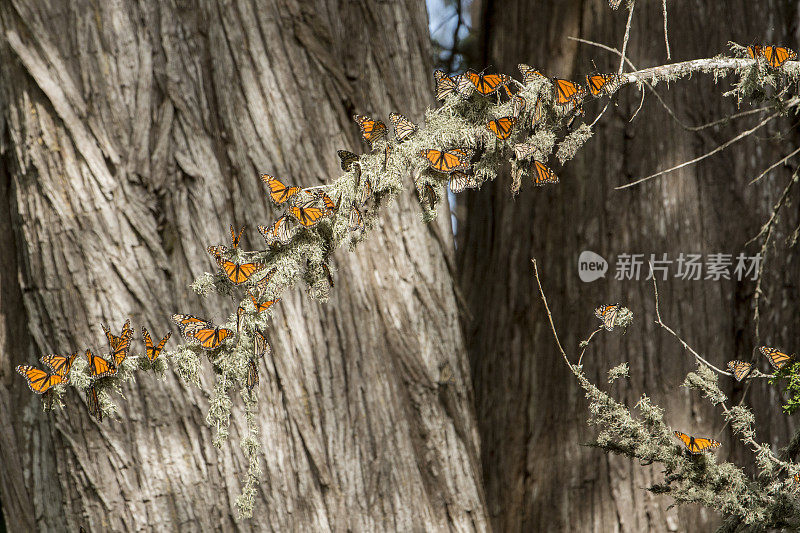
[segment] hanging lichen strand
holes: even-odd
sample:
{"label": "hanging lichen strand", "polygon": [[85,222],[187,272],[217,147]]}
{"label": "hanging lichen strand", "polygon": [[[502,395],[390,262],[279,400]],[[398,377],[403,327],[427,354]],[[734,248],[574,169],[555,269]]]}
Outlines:
{"label": "hanging lichen strand", "polygon": [[48,360],[54,375],[26,366],[17,367],[35,392],[44,393],[44,407],[63,406],[64,383],[86,393],[92,415],[100,420],[116,411],[109,392],[121,392],[121,383],[134,379],[136,370],[152,370],[164,380],[167,358],[181,378],[198,386],[203,356],[210,360],[217,379],[206,420],[215,431],[214,444],[220,448],[228,436],[232,402],[229,391],[239,389],[246,409],[247,431],[240,443],[249,460],[246,483],[236,504],[242,518],[252,515],[253,497],[260,478],[258,427],[253,416],[257,406],[258,362],[269,350],[264,337],[271,315],[269,304],[302,279],[311,297],[325,302],[334,279],[326,263],[334,250],[346,243],[352,249],[369,234],[380,211],[412,181],[419,195],[425,221],[433,220],[448,185],[456,193],[494,179],[504,163],[510,161],[513,193],[517,193],[528,175],[536,186],[558,183],[557,173],[550,168],[552,154],[563,166],[593,134],[590,124],[572,125],[584,113],[583,106],[589,100],[610,97],[625,84],[636,83],[641,90],[660,81],[670,81],[697,72],[712,73],[716,79],[732,72],[740,77],[731,93],[740,99],[756,97],[770,101],[778,111],[786,113],[788,84],[800,75],[800,65],[793,61],[774,66],[756,53],[747,58],[747,48],[731,45],[738,58],[701,59],[622,74],[586,76],[587,85],[545,76],[526,65],[520,65],[521,82],[505,75],[466,73],[451,77],[438,70],[435,76],[437,95],[444,105],[427,111],[423,125],[417,126],[401,115],[391,115],[396,136],[392,139],[385,124],[367,117],[354,117],[372,151],[359,155],[341,151],[343,175],[326,186],[304,189],[285,186],[287,213],[280,222],[260,228],[268,244],[263,251],[243,251],[238,246],[238,238],[231,227],[233,245],[208,248],[222,270],[200,276],[190,287],[198,294],[218,293],[240,298],[225,323],[217,326],[188,316],[178,317],[180,331],[190,340],[161,356],[127,355],[132,332],[124,328],[120,337],[108,336],[113,351],[122,349],[114,344],[128,339],[120,358],[96,358],[93,365],[111,364],[113,372],[90,371],[89,355],[76,357],[58,369]]}

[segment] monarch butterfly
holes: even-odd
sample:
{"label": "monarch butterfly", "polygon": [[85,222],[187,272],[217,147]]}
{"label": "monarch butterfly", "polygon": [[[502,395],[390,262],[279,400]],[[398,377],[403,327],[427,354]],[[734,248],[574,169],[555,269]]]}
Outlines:
{"label": "monarch butterfly", "polygon": [[428,160],[429,167],[439,172],[449,173],[455,170],[465,170],[470,166],[471,152],[459,149],[453,149],[446,151],[442,151],[430,149],[420,151],[421,156]]}
{"label": "monarch butterfly", "polygon": [[513,149],[514,149],[516,159],[520,161],[528,159],[532,157],[536,153],[537,149],[536,145],[529,143],[519,143],[514,145]]}
{"label": "monarch butterfly", "polygon": [[619,304],[613,305],[606,305],[595,308],[595,316],[602,320],[602,327],[609,331],[613,330],[619,307]]}
{"label": "monarch butterfly", "polygon": [[130,318],[123,325],[121,331],[120,336],[116,336],[112,334],[109,328],[105,325],[101,324],[102,329],[103,329],[108,341],[109,346],[113,351],[117,348],[126,336],[132,336],[133,331],[130,325]]}
{"label": "monarch butterfly", "polygon": [[526,99],[520,96],[513,96],[512,101],[512,117],[518,118],[521,113],[525,110],[527,102]]}
{"label": "monarch butterfly", "polygon": [[796,473],[793,477],[794,481],[798,483],[800,483],[800,473]]}
{"label": "monarch butterfly", "polygon": [[752,363],[734,360],[728,362],[727,366],[730,372],[732,372],[736,380],[740,381],[746,377],[750,373],[752,369]]}
{"label": "monarch butterfly", "polygon": [[609,95],[616,91],[621,86],[623,79],[622,77],[616,74],[596,74],[586,76],[587,85],[592,96],[597,97],[601,96],[602,94]]}
{"label": "monarch butterfly", "polygon": [[331,288],[335,287],[334,279],[332,275],[331,271],[327,263],[323,262],[322,264],[321,262],[321,267],[323,270],[331,287]]}
{"label": "monarch butterfly", "polygon": [[752,45],[747,47],[747,52],[750,58],[754,59],[758,59],[758,57],[762,55],[762,48],[756,45]]}
{"label": "monarch butterfly", "polygon": [[510,80],[510,77],[504,74],[491,74],[485,75],[476,73],[473,71],[469,70],[464,73],[464,75],[474,87],[477,92],[484,96],[488,96],[507,84]]}
{"label": "monarch butterfly", "polygon": [[784,47],[770,46],[766,46],[761,49],[762,54],[766,59],[768,64],[774,68],[779,68],[788,60],[795,60],[797,57],[797,53],[791,49]]}
{"label": "monarch butterfly", "polygon": [[447,96],[458,93],[458,84],[460,76],[451,77],[441,70],[435,70],[434,73],[436,98],[439,100],[445,100]]}
{"label": "monarch butterfly", "polygon": [[387,168],[388,163],[391,153],[392,149],[390,145],[387,144],[385,148],[385,155],[383,165],[384,172]]}
{"label": "monarch butterfly", "polygon": [[189,340],[194,339],[199,341],[202,348],[208,350],[215,349],[228,337],[234,335],[233,331],[225,328],[221,328],[207,321],[189,323],[183,327],[182,334]]}
{"label": "monarch butterfly", "polygon": [[85,354],[89,364],[90,376],[93,378],[99,378],[109,376],[117,375],[117,367],[113,360],[107,360],[99,356],[95,356],[88,348],[85,353]]}
{"label": "monarch butterfly", "polygon": [[68,356],[58,355],[55,354],[42,356],[39,361],[48,367],[56,374],[64,378],[67,378],[74,360],[78,357],[78,351]]}
{"label": "monarch butterfly", "polygon": [[536,174],[533,176],[534,186],[541,186],[553,183],[558,183],[559,179],[553,171],[540,161],[536,160],[533,161]]}
{"label": "monarch butterfly", "polygon": [[255,357],[262,357],[266,354],[269,349],[269,345],[265,335],[260,331],[256,330],[254,337],[254,353]]}
{"label": "monarch butterfly", "polygon": [[513,128],[517,120],[514,116],[507,116],[509,117],[504,117],[493,120],[487,123],[486,128],[497,136],[498,139],[503,140],[507,139],[511,134]]}
{"label": "monarch butterfly", "polygon": [[227,247],[223,245],[219,245],[217,246],[210,246],[206,248],[208,252],[214,259],[218,261],[222,259],[222,254],[227,252]]}
{"label": "monarch butterfly", "polygon": [[245,312],[244,308],[240,305],[239,305],[237,309],[236,326],[237,335],[241,334],[241,319]]}
{"label": "monarch butterfly", "polygon": [[276,243],[285,244],[289,242],[295,233],[290,227],[289,219],[289,215],[284,215],[279,218],[270,226],[259,225],[258,229],[267,244],[271,246]]}
{"label": "monarch butterfly", "polygon": [[218,265],[223,270],[230,281],[235,284],[240,284],[248,280],[255,273],[264,268],[264,265],[257,263],[248,263],[238,264],[228,260],[218,259]]}
{"label": "monarch butterfly", "polygon": [[518,68],[523,78],[523,83],[526,85],[537,79],[546,79],[546,77],[532,67],[526,64],[518,64]]}
{"label": "monarch butterfly", "polygon": [[47,392],[50,388],[63,382],[65,378],[58,374],[51,374],[43,370],[27,365],[20,365],[16,367],[16,371],[22,375],[26,379],[29,389],[35,393],[40,394]]}
{"label": "monarch butterfly", "polygon": [[779,370],[791,360],[793,356],[787,354],[782,352],[776,348],[764,346],[760,346],[759,350],[763,355],[767,357],[772,366],[777,370]]}
{"label": "monarch butterfly", "polygon": [[349,220],[349,231],[356,231],[360,229],[364,229],[363,219],[361,214],[354,204],[351,208]]}
{"label": "monarch butterfly", "polygon": [[248,390],[252,392],[253,388],[257,386],[259,382],[258,369],[256,361],[251,359],[248,363],[248,371],[246,383]]}
{"label": "monarch butterfly", "polygon": [[262,174],[260,177],[262,181],[266,184],[269,190],[269,195],[271,199],[276,205],[280,205],[301,191],[300,187],[294,186],[289,187],[276,178],[268,174]]}
{"label": "monarch butterfly", "polygon": [[425,183],[421,192],[420,197],[420,201],[427,201],[429,207],[432,211],[439,199],[433,186],[429,183]]}
{"label": "monarch butterfly", "polygon": [[261,296],[266,293],[268,285],[272,277],[278,269],[273,267],[266,275],[256,282],[255,286],[249,291],[255,293]]}
{"label": "monarch butterfly", "polygon": [[356,114],[353,115],[353,120],[359,125],[363,139],[373,148],[376,141],[386,136],[388,131],[386,125],[381,121],[377,121],[369,117]]}
{"label": "monarch butterfly", "polygon": [[358,197],[358,202],[361,207],[365,206],[369,200],[372,194],[372,186],[369,177],[367,177],[364,182],[363,187],[359,190]]}
{"label": "monarch butterfly", "polygon": [[345,150],[338,150],[337,153],[341,161],[340,165],[343,171],[348,171],[352,168],[353,164],[359,161],[359,156],[352,152]]}
{"label": "monarch butterfly", "polygon": [[123,330],[123,335],[119,337],[115,347],[112,347],[111,358],[114,362],[115,366],[119,367],[126,358],[129,350],[133,332],[132,329]]}
{"label": "monarch butterfly", "polygon": [[417,131],[418,126],[406,117],[400,114],[392,112],[390,113],[389,118],[394,127],[396,140],[400,142],[407,138]]}
{"label": "monarch butterfly", "polygon": [[91,385],[86,391],[86,398],[88,410],[91,416],[95,417],[99,422],[102,422],[103,415],[99,400],[97,391],[95,387]]}
{"label": "monarch butterfly", "polygon": [[326,215],[326,211],[319,207],[317,198],[313,198],[299,204],[295,204],[290,207],[290,212],[304,227],[311,227],[315,225]]}
{"label": "monarch butterfly", "polygon": [[155,346],[148,331],[142,326],[142,333],[146,356],[151,363],[159,356],[165,345],[171,336],[171,332],[168,332],[160,341],[157,346]]}
{"label": "monarch butterfly", "polygon": [[533,115],[532,120],[532,125],[539,124],[542,120],[544,116],[544,112],[543,103],[541,98],[538,98],[535,106]]}
{"label": "monarch butterfly", "polygon": [[462,192],[468,188],[477,188],[479,184],[477,178],[473,175],[468,175],[467,173],[460,171],[455,171],[450,174],[449,185],[450,190],[455,194]]}
{"label": "monarch butterfly", "polygon": [[330,213],[328,214],[335,212],[337,207],[335,203],[326,193],[320,193],[321,200],[322,199],[326,209]]}
{"label": "monarch butterfly", "polygon": [[238,248],[240,239],[246,228],[245,224],[241,228],[238,235],[235,232],[234,226],[230,224],[230,231],[231,235],[232,247],[234,249]]}
{"label": "monarch butterfly", "polygon": [[173,314],[171,318],[179,327],[182,333],[186,326],[195,324],[204,323],[207,321],[192,315],[182,314]]}
{"label": "monarch butterfly", "polygon": [[259,304],[256,298],[251,291],[249,295],[256,309],[257,314],[267,310],[273,305],[281,300],[280,298],[269,300]]}
{"label": "monarch butterfly", "polygon": [[702,438],[696,438],[675,430],[674,435],[682,441],[691,454],[698,454],[709,448],[714,448],[719,447],[721,443],[712,439]]}
{"label": "monarch butterfly", "polygon": [[553,78],[554,87],[556,94],[556,102],[558,105],[565,106],[571,103],[577,105],[585,96],[585,89],[574,82],[568,80]]}

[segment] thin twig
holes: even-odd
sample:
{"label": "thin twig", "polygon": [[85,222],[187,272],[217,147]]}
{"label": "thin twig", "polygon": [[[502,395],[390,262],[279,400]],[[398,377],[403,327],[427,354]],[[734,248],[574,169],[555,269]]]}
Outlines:
{"label": "thin twig", "polygon": [[794,172],[790,181],[785,188],[778,202],[773,206],[773,210],[769,220],[762,227],[758,235],[746,243],[746,245],[758,239],[763,235],[765,237],[759,253],[760,257],[759,268],[757,276],[757,281],[754,293],[754,328],[756,344],[760,344],[760,301],[763,294],[762,287],[763,273],[768,253],[768,247],[772,234],[772,230],[777,222],[780,209],[786,200],[791,189],[798,180],[800,168],[799,166]]}
{"label": "thin twig", "polygon": [[769,167],[758,176],[748,183],[748,185],[751,185],[762,178],[768,173],[775,168],[781,164],[786,162],[789,159],[800,152],[800,148],[799,148],[781,159]]}
{"label": "thin twig", "polygon": [[663,17],[664,25],[664,36],[666,51],[667,59],[670,60],[671,56],[669,42],[668,38],[667,19],[667,0],[662,0]]}
{"label": "thin twig", "polygon": [[622,49],[620,65],[618,69],[618,74],[622,74],[624,68],[625,62],[625,56],[631,28],[633,12],[634,12],[635,2],[630,3],[628,20],[627,20]]}
{"label": "thin twig", "polygon": [[[700,131],[704,129],[728,122],[732,120],[753,114],[762,112],[771,108],[767,106],[734,114],[699,126],[690,126],[681,121],[669,105],[664,101],[659,92],[654,89],[651,84],[643,80],[642,82],[656,97],[661,105],[680,127],[688,131]],[[593,41],[574,37],[568,37],[568,39],[594,46],[621,56],[621,52],[615,48],[610,47]],[[625,61],[634,71],[638,70],[632,62],[626,57]]]}
{"label": "thin twig", "polygon": [[615,191],[631,187],[693,164],[705,159],[721,151],[762,127],[772,120],[778,117],[781,113],[777,112],[769,116],[754,127],[741,133],[728,141],[703,155],[670,168],[621,186],[615,187]]}
{"label": "thin twig", "polygon": [[577,365],[581,365],[582,360],[583,356],[591,341],[595,334],[596,334],[604,329],[602,326],[594,330],[588,338],[584,341],[582,341],[583,349],[579,357]]}
{"label": "thin twig", "polygon": [[543,302],[552,331],[559,350],[562,356],[569,367],[572,368],[568,358],[560,342],[555,328],[550,310],[540,281],[537,264],[535,258],[532,261],[534,268],[534,272],[541,298]]}
{"label": "thin twig", "polygon": [[655,307],[657,319],[656,323],[675,337],[682,345],[686,349],[694,356],[696,360],[701,362],[710,368],[723,375],[733,376],[733,374],[720,369],[710,363],[700,355],[690,346],[673,330],[663,322],[660,313],[657,286],[655,276],[653,276],[654,291],[655,297]]}

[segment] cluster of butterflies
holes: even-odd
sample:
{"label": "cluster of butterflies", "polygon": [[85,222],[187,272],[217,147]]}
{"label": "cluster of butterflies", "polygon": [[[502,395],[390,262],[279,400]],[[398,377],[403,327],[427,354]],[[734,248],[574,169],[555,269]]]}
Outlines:
{"label": "cluster of butterflies", "polygon": [[[767,359],[776,371],[781,369],[794,359],[794,355],[788,354],[774,347],[762,346],[758,349]],[[753,371],[754,367],[751,363],[738,360],[734,360],[727,363],[727,367],[734,376],[737,381],[742,381]]]}
{"label": "cluster of butterflies", "polygon": [[779,68],[787,61],[797,59],[797,52],[789,48],[771,45],[765,46],[752,45],[747,47],[747,52],[750,58],[757,60],[762,59],[766,60],[767,64],[773,68]]}
{"label": "cluster of butterflies", "polygon": [[[119,336],[113,334],[106,326],[102,325],[108,341],[110,352],[104,357],[96,355],[90,349],[86,349],[85,354],[92,383],[86,390],[88,408],[91,415],[101,421],[103,416],[98,397],[97,390],[94,383],[101,378],[117,375],[120,366],[128,356],[131,341],[133,337],[133,330],[130,325],[130,320],[126,320]],[[67,381],[74,362],[80,353],[76,352],[70,355],[46,355],[40,358],[40,362],[51,370],[50,372],[28,365],[18,365],[15,370],[25,378],[31,391],[38,394],[44,394],[55,386]],[[169,332],[155,345],[148,331],[143,326],[142,335],[145,350],[145,354],[151,364],[157,359],[171,335]]]}
{"label": "cluster of butterflies", "polygon": [[[549,79],[529,65],[519,63],[518,68],[522,76],[522,83],[504,74],[481,74],[468,70],[462,74],[450,76],[441,70],[434,72],[437,99],[444,100],[449,96],[456,94],[465,99],[476,93],[484,97],[497,93],[506,95],[512,103],[510,115],[495,118],[486,123],[486,128],[501,140],[507,140],[523,123],[521,115],[529,106],[525,98],[518,94],[519,89],[536,81],[545,81]],[[613,94],[625,81],[625,77],[615,74],[593,74],[586,77],[586,86],[566,79],[554,78],[550,81],[557,112],[562,115],[574,114],[578,116],[583,114],[582,102],[590,95],[596,98]],[[518,143],[513,146],[516,159],[520,161],[532,159],[534,185],[539,186],[558,182],[558,177],[545,163],[535,158],[536,146],[526,143]],[[544,117],[543,100],[540,96],[534,105],[530,123],[531,128],[541,123]],[[456,165],[463,163],[451,154],[451,158]],[[462,176],[458,176],[457,185],[465,180]],[[447,171],[447,167],[437,169],[434,165],[434,170]]]}

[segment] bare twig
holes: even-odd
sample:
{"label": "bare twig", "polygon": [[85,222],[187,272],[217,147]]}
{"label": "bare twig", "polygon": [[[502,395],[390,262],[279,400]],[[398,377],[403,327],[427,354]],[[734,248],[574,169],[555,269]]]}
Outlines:
{"label": "bare twig", "polygon": [[[686,124],[681,120],[653,87],[650,83],[643,81],[642,83],[655,95],[661,105],[680,127],[688,131],[700,131],[717,125],[726,123],[734,119],[762,112],[771,107],[763,107],[738,113],[698,126],[691,126]],[[569,39],[586,44],[597,47],[615,54],[621,57],[621,52],[615,48],[610,47],[593,41],[574,37],[567,37]],[[634,71],[638,70],[632,62],[626,57],[625,61]]]}
{"label": "bare twig", "polygon": [[655,307],[657,318],[656,323],[675,337],[680,342],[682,346],[694,356],[696,360],[701,362],[718,373],[729,376],[733,376],[733,374],[720,369],[710,363],[700,355],[690,346],[673,330],[663,322],[660,313],[657,286],[655,276],[652,276],[654,286],[655,302]]}
{"label": "bare twig", "polygon": [[579,357],[577,365],[581,365],[582,360],[583,356],[591,341],[595,334],[596,334],[604,329],[602,326],[594,330],[588,338],[584,341],[582,341],[583,349]]}
{"label": "bare twig", "polygon": [[541,298],[543,302],[555,341],[556,341],[558,348],[563,358],[569,367],[572,368],[568,358],[560,342],[555,328],[550,310],[544,293],[539,276],[537,264],[535,259],[531,259],[534,267],[534,272]]}
{"label": "bare twig", "polygon": [[632,182],[615,188],[617,190],[625,189],[674,171],[696,163],[711,156],[723,150],[762,127],[772,120],[778,117],[781,114],[776,112],[766,118],[754,127],[743,132],[726,142],[712,150],[696,158],[682,163],[678,165]]}
{"label": "bare twig", "polygon": [[787,185],[778,201],[773,207],[772,213],[769,220],[763,225],[758,235],[746,243],[747,245],[763,236],[765,237],[759,253],[761,257],[758,270],[756,287],[754,293],[754,330],[756,343],[760,345],[760,301],[763,294],[762,287],[763,273],[768,253],[768,246],[772,235],[772,231],[777,221],[780,210],[786,200],[791,189],[798,180],[800,168],[799,166],[794,172],[790,181]]}
{"label": "bare twig", "polygon": [[635,2],[630,3],[628,20],[627,20],[622,49],[620,65],[618,70],[618,74],[622,74],[624,68],[625,62],[625,56],[631,28],[633,12],[634,12]]}
{"label": "bare twig", "polygon": [[667,18],[667,0],[662,0],[663,17],[664,25],[664,36],[666,51],[667,59],[670,60],[671,56],[669,42],[668,37]]}
{"label": "bare twig", "polygon": [[800,152],[800,147],[798,149],[789,154],[775,163],[769,167],[758,176],[748,183],[748,185],[751,185],[762,178],[768,173],[775,168],[781,164],[786,162],[789,159]]}

